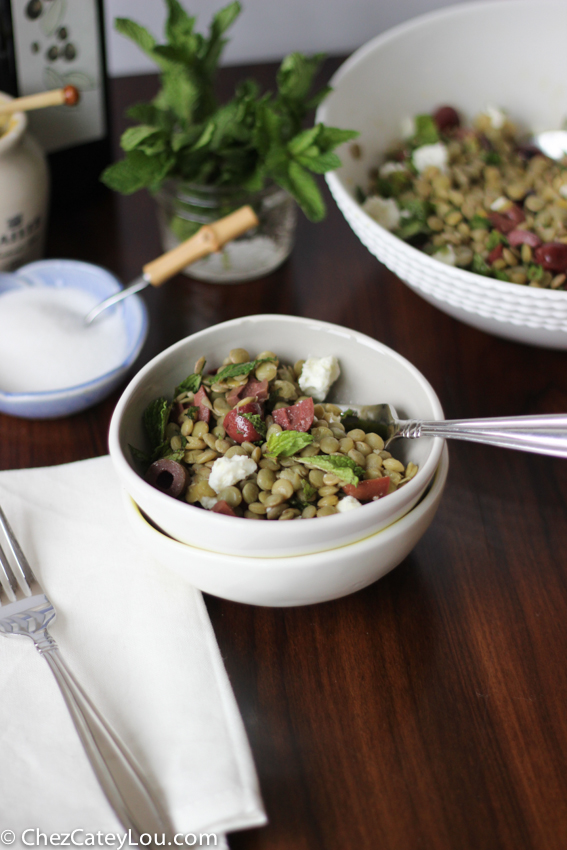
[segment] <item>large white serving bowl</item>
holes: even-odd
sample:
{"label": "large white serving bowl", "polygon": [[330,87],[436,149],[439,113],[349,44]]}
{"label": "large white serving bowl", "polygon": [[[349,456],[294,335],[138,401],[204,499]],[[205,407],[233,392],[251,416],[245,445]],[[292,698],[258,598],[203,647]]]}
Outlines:
{"label": "large white serving bowl", "polygon": [[430,526],[440,503],[448,472],[448,452],[445,446],[431,486],[416,507],[385,529],[359,541],[322,552],[285,558],[261,558],[228,556],[186,545],[168,537],[148,522],[131,497],[124,493],[125,510],[137,542],[162,565],[173,570],[202,591],[233,601],[257,605],[283,607],[313,604],[339,598],[354,592],[376,581],[402,562]]}
{"label": "large white serving bowl", "polygon": [[567,4],[562,0],[497,0],[462,4],[416,18],[377,37],[355,52],[340,68],[331,81],[333,91],[320,108],[316,117],[329,125],[357,129],[362,156],[355,160],[346,146],[340,151],[343,167],[327,175],[327,183],[341,211],[366,248],[418,293],[447,313],[485,331],[522,342],[553,348],[567,349],[567,292],[538,289],[491,279],[441,263],[394,236],[370,218],[355,200],[355,186],[367,186],[369,170],[379,164],[387,148],[400,138],[402,119],[448,104],[456,107],[468,122],[488,104],[504,107],[521,129],[536,131],[561,127],[567,116],[567,52],[564,48],[564,34],[567,30]]}
{"label": "large white serving bowl", "polygon": [[282,557],[328,550],[368,536],[394,522],[411,509],[423,495],[439,464],[443,442],[438,438],[424,438],[414,441],[396,441],[393,452],[405,462],[411,460],[419,466],[418,474],[396,492],[353,511],[322,518],[286,522],[260,521],[224,516],[170,497],[150,485],[138,474],[129,446],[145,448],[142,414],[149,402],[162,395],[171,398],[173,388],[191,372],[197,359],[204,354],[210,367],[218,367],[232,348],[244,347],[254,356],[267,349],[276,353],[282,362],[293,363],[303,357],[334,355],[340,360],[341,376],[332,389],[335,400],[350,403],[370,404],[385,401],[394,405],[400,416],[415,419],[438,419],[444,416],[437,395],[422,374],[403,357],[370,337],[343,327],[310,319],[277,315],[257,315],[232,320],[209,328],[180,341],[157,356],[138,373],[125,390],[113,414],[109,435],[110,454],[118,474],[127,492],[154,523],[172,537],[195,547],[234,555],[258,557]]}

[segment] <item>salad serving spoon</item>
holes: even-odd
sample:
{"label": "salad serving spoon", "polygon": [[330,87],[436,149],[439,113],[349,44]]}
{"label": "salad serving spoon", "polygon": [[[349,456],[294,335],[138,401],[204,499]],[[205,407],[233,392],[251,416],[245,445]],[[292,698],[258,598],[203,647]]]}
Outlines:
{"label": "salad serving spoon", "polygon": [[474,419],[461,419],[436,421],[409,419],[400,419],[394,407],[388,404],[362,405],[335,404],[341,411],[341,421],[347,431],[361,426],[362,430],[376,432],[384,439],[386,446],[395,439],[404,438],[414,439],[423,436],[448,438],[481,443],[559,457],[567,457],[567,414],[550,414]]}
{"label": "salad serving spoon", "polygon": [[246,205],[218,220],[203,226],[191,237],[163,255],[145,265],[142,270],[142,274],[128,285],[93,307],[84,318],[84,323],[89,326],[102,312],[150,285],[159,286],[164,283],[187,266],[213,252],[218,251],[228,242],[252,228],[258,226],[259,221],[252,207]]}

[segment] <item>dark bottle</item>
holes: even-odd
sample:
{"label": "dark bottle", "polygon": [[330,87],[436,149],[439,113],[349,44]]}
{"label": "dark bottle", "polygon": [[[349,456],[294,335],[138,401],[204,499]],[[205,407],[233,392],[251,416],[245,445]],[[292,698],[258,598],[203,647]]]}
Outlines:
{"label": "dark bottle", "polygon": [[81,92],[81,101],[77,107],[54,107],[28,113],[30,130],[48,154],[52,181],[52,200],[55,206],[80,202],[100,188],[99,175],[110,160],[107,84],[104,37],[103,0],[85,0],[69,3],[64,0],[0,0],[0,90],[16,96],[62,87],[69,84],[76,86]]}

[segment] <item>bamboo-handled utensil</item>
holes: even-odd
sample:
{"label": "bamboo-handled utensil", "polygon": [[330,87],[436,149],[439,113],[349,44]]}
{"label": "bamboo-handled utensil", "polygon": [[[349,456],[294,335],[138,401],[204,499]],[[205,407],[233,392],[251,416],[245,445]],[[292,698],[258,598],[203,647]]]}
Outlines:
{"label": "bamboo-handled utensil", "polygon": [[62,105],[74,106],[79,102],[80,98],[79,90],[75,86],[69,85],[63,88],[51,90],[10,100],[0,102],[0,116],[10,115],[16,112],[28,111],[51,106]]}
{"label": "bamboo-handled utensil", "polygon": [[145,265],[142,270],[142,275],[134,280],[129,286],[106,299],[92,309],[85,317],[85,322],[88,326],[100,313],[131,295],[140,291],[150,285],[159,286],[165,282],[188,265],[220,249],[228,242],[259,224],[256,214],[250,206],[244,206],[229,215],[210,224],[202,226],[194,235],[180,245]]}

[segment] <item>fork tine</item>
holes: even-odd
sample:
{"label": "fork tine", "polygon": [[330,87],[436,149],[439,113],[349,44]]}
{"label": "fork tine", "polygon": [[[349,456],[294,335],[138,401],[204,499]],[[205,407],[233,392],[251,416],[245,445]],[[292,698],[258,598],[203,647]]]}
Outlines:
{"label": "fork tine", "polygon": [[18,584],[16,577],[9,563],[4,550],[0,544],[0,579],[3,578],[6,583],[8,590],[11,591],[15,599],[25,598],[25,594]]}
{"label": "fork tine", "polygon": [[[36,590],[42,591],[12,529],[1,507],[0,508],[0,527],[4,532],[8,544],[16,563],[21,571],[20,582],[29,594]],[[16,577],[8,562],[4,552],[0,545],[0,561],[10,585],[16,594],[17,592],[13,585],[18,586],[18,582]],[[10,581],[10,574],[13,580],[14,581]]]}

